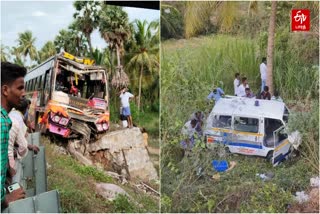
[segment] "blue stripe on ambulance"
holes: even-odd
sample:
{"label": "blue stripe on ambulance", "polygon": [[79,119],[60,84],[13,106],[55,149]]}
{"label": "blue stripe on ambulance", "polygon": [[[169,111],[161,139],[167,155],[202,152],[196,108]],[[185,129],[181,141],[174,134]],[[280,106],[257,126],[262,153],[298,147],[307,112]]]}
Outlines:
{"label": "blue stripe on ambulance", "polygon": [[231,146],[246,147],[260,149],[262,149],[262,146],[261,145],[257,145],[244,143],[232,142],[226,143],[226,144]]}
{"label": "blue stripe on ambulance", "polygon": [[281,161],[286,158],[286,157],[290,152],[289,150],[287,153],[283,155],[282,153],[276,157],[275,156],[274,163],[275,165],[276,163]]}

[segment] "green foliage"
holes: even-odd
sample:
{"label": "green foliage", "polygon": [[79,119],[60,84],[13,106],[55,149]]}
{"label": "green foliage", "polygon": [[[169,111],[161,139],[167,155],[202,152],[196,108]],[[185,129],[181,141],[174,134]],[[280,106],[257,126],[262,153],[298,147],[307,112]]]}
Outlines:
{"label": "green foliage", "polygon": [[255,189],[246,201],[245,203],[242,203],[240,208],[242,213],[243,212],[248,212],[263,213],[268,212],[266,213],[286,212],[286,205],[292,202],[292,195],[289,193],[282,190],[282,189],[271,183],[267,183],[267,184],[262,185]]}
{"label": "green foliage", "polygon": [[87,39],[84,35],[84,34],[77,30],[77,22],[72,22],[67,29],[63,29],[59,31],[58,35],[56,36],[54,40],[54,44],[56,48],[56,51],[59,53],[63,50],[72,54],[76,56],[86,56],[88,52],[88,43]]}
{"label": "green foliage", "polygon": [[[131,78],[131,82],[136,82],[132,85],[138,85],[137,92],[138,90],[138,109],[141,110],[142,96],[142,89],[152,89],[150,95],[154,95],[149,97],[151,102],[156,99],[153,98],[158,99],[159,85],[154,83],[159,81],[159,22],[155,21],[148,23],[145,19],[145,21],[136,20],[133,24],[134,29],[133,36],[131,40],[131,47],[128,51],[132,52],[128,54],[129,58],[130,58],[126,66],[127,71],[130,73]],[[154,85],[158,87],[149,87]]]}
{"label": "green foliage", "polygon": [[38,53],[39,57],[38,59],[38,63],[40,64],[46,60],[50,57],[54,56],[56,53],[55,46],[53,42],[52,41],[48,41],[42,48]]}
{"label": "green foliage", "polygon": [[168,4],[164,3],[161,4],[161,39],[166,40],[164,39],[175,38],[182,38],[184,34],[184,30],[183,15],[173,4],[172,6],[169,1]]}
{"label": "green foliage", "polygon": [[302,143],[299,149],[307,163],[309,163],[312,168],[313,172],[319,173],[319,141],[318,143],[319,137],[319,100],[312,102],[309,107],[306,105],[300,107],[306,110],[310,107],[310,111],[294,112],[290,115],[289,120],[289,130],[292,132],[298,130],[302,135]]}
{"label": "green foliage", "polygon": [[104,173],[101,171],[100,171],[93,167],[89,166],[79,166],[78,164],[78,166],[73,169],[77,172],[77,173],[81,175],[92,176],[95,180],[100,182],[104,182],[108,183],[113,181],[112,177],[108,176]]}
{"label": "green foliage", "polygon": [[31,60],[35,60],[38,58],[38,54],[35,45],[36,38],[35,38],[30,30],[28,30],[26,31],[18,34],[18,47],[17,49],[22,56],[24,56],[24,62],[26,58],[28,55]]}
{"label": "green foliage", "polygon": [[161,197],[161,212],[164,213],[171,213],[172,202],[171,198],[164,194],[162,194]]}
{"label": "green foliage", "polygon": [[75,18],[77,23],[78,23],[76,26],[79,31],[83,32],[87,39],[90,50],[91,56],[93,53],[93,51],[91,43],[91,34],[93,30],[97,28],[99,23],[101,7],[100,5],[101,3],[97,1],[75,1],[74,4],[76,11],[74,14],[74,18]]}
{"label": "green foliage", "polygon": [[[299,156],[283,163],[279,167],[274,167],[263,158],[251,157],[233,154],[227,154],[221,158],[216,151],[203,150],[199,142],[189,157],[184,156],[179,144],[181,139],[180,132],[181,128],[191,113],[197,110],[201,110],[208,114],[212,108],[212,104],[207,104],[206,97],[209,93],[212,85],[221,86],[227,94],[233,94],[233,85],[234,73],[238,71],[249,78],[249,84],[254,92],[259,91],[260,82],[259,65],[264,52],[259,48],[266,45],[264,39],[245,39],[241,37],[219,36],[205,37],[181,41],[167,41],[162,44],[161,107],[161,136],[163,144],[161,148],[161,170],[162,176],[161,191],[166,197],[167,204],[162,206],[162,210],[173,212],[285,212],[288,204],[292,202],[292,195],[297,191],[305,190],[309,184],[309,179],[317,172],[312,170],[315,165],[310,162],[311,157],[318,157],[318,150],[310,145],[317,145],[318,133],[318,93],[317,89],[318,81],[317,67],[300,61],[298,55],[290,54],[290,46],[291,36],[284,30],[275,38],[282,50],[277,52],[275,63],[276,72],[274,76],[276,85],[285,101],[297,99],[305,101],[308,105],[299,107],[303,111],[313,110],[306,116],[304,112],[298,117],[291,113],[290,123],[294,124],[293,131],[297,126],[306,136],[300,150],[304,153],[308,151],[314,152],[307,155]],[[229,172],[220,173],[220,180],[212,180],[212,175],[216,174],[211,165],[213,159],[223,159],[237,162],[235,168]],[[276,175],[268,182],[264,182],[255,174],[271,172]],[[196,173],[199,167],[203,168],[203,175],[199,177]],[[312,98],[316,105],[309,105]],[[267,38],[266,34],[262,33],[260,37]],[[313,163],[318,163],[319,159],[314,159]],[[309,145],[311,149],[304,147],[304,145]],[[281,60],[281,56],[289,61]],[[294,107],[288,102],[290,109]]]}
{"label": "green foliage", "polygon": [[121,7],[109,5],[104,5],[100,15],[99,29],[102,39],[103,37],[108,44],[109,44],[111,49],[115,48],[117,44],[120,48],[121,47],[123,46],[123,42],[130,36],[131,32],[130,25],[129,27],[128,15]]}
{"label": "green foliage", "polygon": [[113,202],[113,211],[117,213],[131,213],[135,212],[135,208],[134,207],[129,201],[127,196],[120,194],[119,194]]}

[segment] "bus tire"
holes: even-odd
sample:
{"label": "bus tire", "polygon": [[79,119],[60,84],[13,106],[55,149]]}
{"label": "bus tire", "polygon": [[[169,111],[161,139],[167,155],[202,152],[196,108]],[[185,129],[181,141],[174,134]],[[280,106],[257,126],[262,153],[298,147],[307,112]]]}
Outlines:
{"label": "bus tire", "polygon": [[270,163],[272,163],[273,153],[273,151],[269,151],[266,157],[266,160]]}

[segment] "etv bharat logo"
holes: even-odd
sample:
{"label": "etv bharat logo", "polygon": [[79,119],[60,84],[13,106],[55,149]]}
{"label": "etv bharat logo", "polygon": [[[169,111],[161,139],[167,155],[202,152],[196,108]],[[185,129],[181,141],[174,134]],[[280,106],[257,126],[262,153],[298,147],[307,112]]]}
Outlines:
{"label": "etv bharat logo", "polygon": [[291,30],[294,31],[309,31],[310,29],[310,11],[307,9],[293,9],[291,13]]}

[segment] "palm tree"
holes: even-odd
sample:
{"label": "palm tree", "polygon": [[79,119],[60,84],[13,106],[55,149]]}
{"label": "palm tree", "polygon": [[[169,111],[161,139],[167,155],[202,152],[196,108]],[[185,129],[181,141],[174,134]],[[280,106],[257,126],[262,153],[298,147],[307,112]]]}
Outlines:
{"label": "palm tree", "polygon": [[13,58],[13,63],[17,64],[21,66],[25,66],[23,65],[25,64],[21,58],[21,54],[19,48],[15,47],[12,47],[10,51],[11,54],[15,56],[14,60]]}
{"label": "palm tree", "polygon": [[26,57],[29,56],[31,60],[37,60],[38,57],[36,48],[34,43],[35,43],[36,38],[34,38],[31,31],[27,30],[27,31],[18,34],[18,45],[19,43],[18,49],[20,53],[24,56],[24,62],[26,61]]}
{"label": "palm tree", "polygon": [[42,48],[39,52],[38,54],[39,56],[38,62],[39,64],[47,59],[52,56],[56,54],[56,50],[53,42],[52,41],[48,41]]}
{"label": "palm tree", "polygon": [[272,1],[271,4],[271,13],[269,21],[268,38],[267,57],[267,84],[269,87],[269,91],[272,95],[273,93],[273,58],[274,40],[275,31],[276,19],[276,11],[277,3],[276,1]]}
{"label": "palm tree", "polygon": [[93,53],[93,56],[92,56],[95,61],[96,64],[101,66],[110,67],[111,67],[111,63],[109,55],[110,55],[110,50],[106,48],[101,51],[100,50],[96,48]]}
{"label": "palm tree", "polygon": [[129,84],[129,80],[127,74],[123,70],[120,59],[120,52],[123,51],[123,47],[124,41],[130,37],[131,31],[129,23],[127,13],[120,7],[107,5],[104,5],[101,13],[99,25],[99,30],[102,38],[108,43],[111,50],[116,50],[117,58],[117,66],[115,74],[113,76],[111,84],[115,87],[119,88],[123,86],[127,86]]}
{"label": "palm tree", "polygon": [[140,71],[139,80],[139,86],[138,105],[138,109],[140,112],[141,100],[141,93],[143,74],[145,70],[152,71],[159,66],[158,58],[159,42],[159,36],[158,32],[159,22],[152,21],[149,25],[146,20],[142,22],[142,21],[137,20],[134,22],[135,26],[134,39],[135,43],[133,53],[133,55],[128,64],[128,68],[136,69]]}
{"label": "palm tree", "polygon": [[88,43],[86,38],[83,34],[82,32],[78,31],[76,26],[79,24],[76,22],[72,22],[67,29],[63,29],[59,31],[59,34],[55,37],[54,44],[56,48],[56,51],[59,52],[62,50],[68,52],[77,56],[84,56],[86,55],[88,51],[87,44]]}
{"label": "palm tree", "polygon": [[8,47],[1,44],[1,62],[5,62],[9,60],[10,56],[7,52],[7,51],[9,48]]}
{"label": "palm tree", "polygon": [[[211,18],[213,16],[216,23],[220,28],[220,30],[224,32],[228,32],[231,28],[235,19],[237,6],[238,2],[234,2],[224,1],[226,2],[218,1],[203,1],[199,2],[195,1],[186,1],[186,7],[184,12],[185,32],[185,38],[189,38],[204,30],[208,30],[207,27],[210,26]],[[220,12],[217,14],[215,13]]]}
{"label": "palm tree", "polygon": [[79,30],[84,33],[84,34],[87,39],[90,51],[90,54],[93,55],[93,50],[91,42],[91,35],[92,31],[98,27],[99,19],[99,14],[101,9],[100,2],[94,1],[75,1],[74,4],[76,11],[73,16],[76,20],[78,24],[77,25],[78,30]]}

